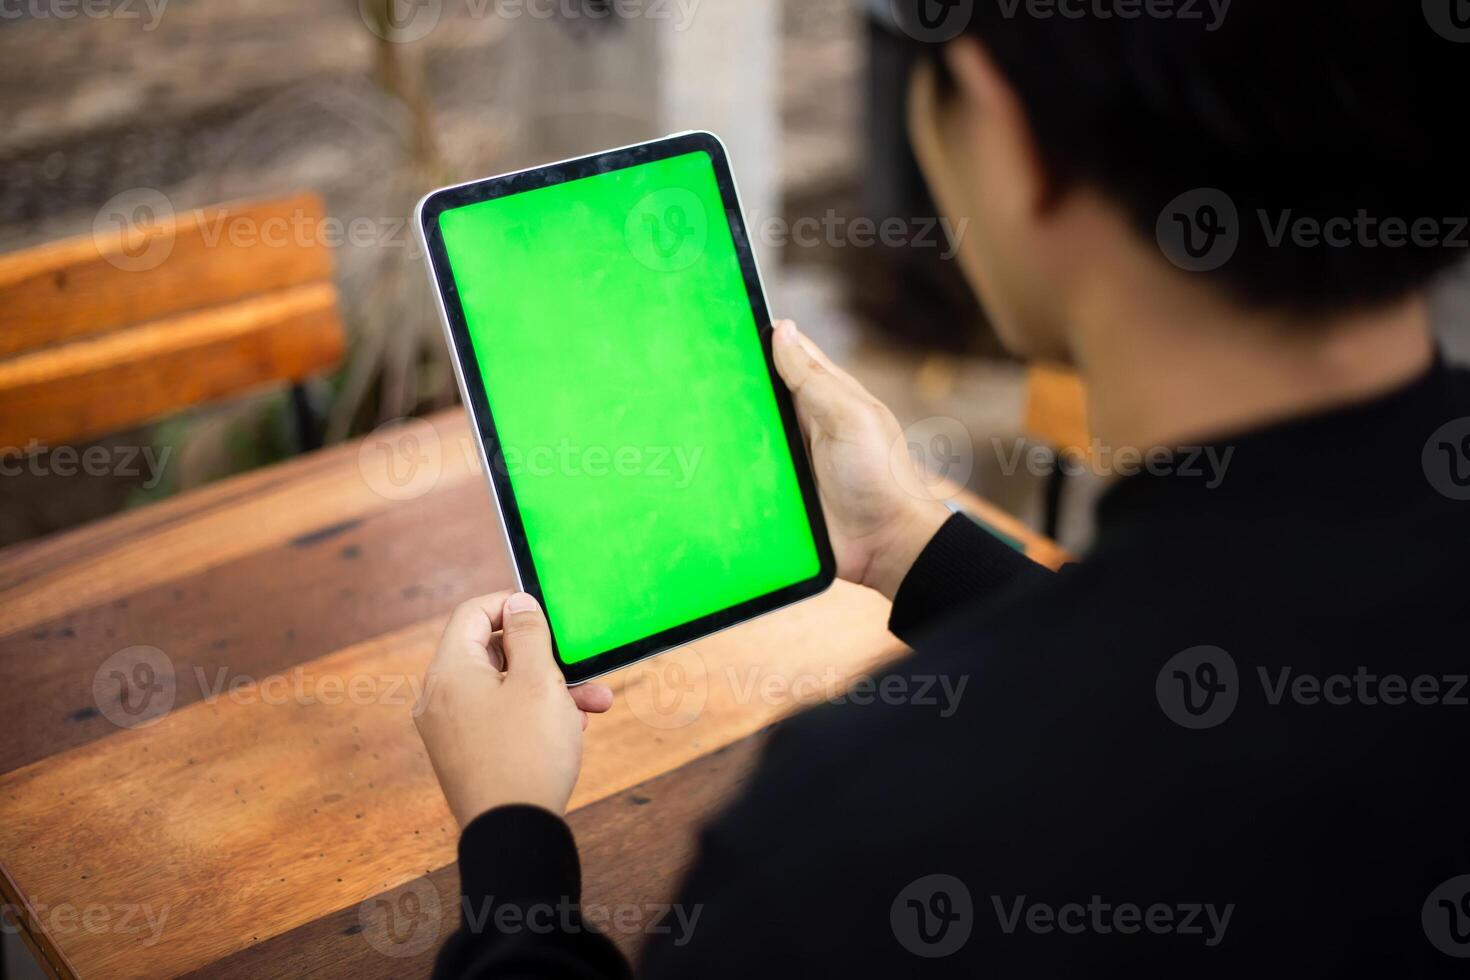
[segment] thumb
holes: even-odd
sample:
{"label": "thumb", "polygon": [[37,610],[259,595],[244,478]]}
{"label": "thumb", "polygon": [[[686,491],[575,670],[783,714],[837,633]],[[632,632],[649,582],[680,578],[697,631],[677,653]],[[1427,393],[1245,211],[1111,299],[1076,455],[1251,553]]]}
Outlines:
{"label": "thumb", "polygon": [[816,422],[828,431],[834,430],[852,398],[841,372],[808,340],[799,333],[792,321],[784,320],[776,324],[773,342],[774,358],[778,371],[792,393],[798,412],[804,420]]}
{"label": "thumb", "polygon": [[515,592],[506,599],[503,611],[502,625],[507,674],[512,679],[519,675],[532,676],[560,675],[553,653],[548,622],[536,599],[525,592]]}

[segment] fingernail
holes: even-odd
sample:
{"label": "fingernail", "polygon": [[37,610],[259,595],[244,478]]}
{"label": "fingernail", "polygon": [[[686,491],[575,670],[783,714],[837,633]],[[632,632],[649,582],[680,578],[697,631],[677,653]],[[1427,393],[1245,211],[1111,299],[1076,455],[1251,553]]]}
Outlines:
{"label": "fingernail", "polygon": [[778,320],[775,325],[775,333],[777,338],[785,343],[791,343],[794,341],[795,325],[793,321],[789,320]]}
{"label": "fingernail", "polygon": [[521,612],[536,611],[540,608],[535,598],[524,592],[517,592],[508,599],[506,609],[511,612]]}

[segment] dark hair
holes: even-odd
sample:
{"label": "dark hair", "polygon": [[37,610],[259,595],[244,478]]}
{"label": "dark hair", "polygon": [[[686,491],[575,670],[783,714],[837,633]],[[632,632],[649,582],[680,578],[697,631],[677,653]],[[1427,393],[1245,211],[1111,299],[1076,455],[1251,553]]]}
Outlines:
{"label": "dark hair", "polygon": [[[934,45],[965,31],[978,37],[1017,91],[1031,122],[1053,189],[1091,184],[1124,206],[1140,232],[1185,268],[1209,272],[1242,301],[1312,314],[1392,301],[1423,285],[1470,249],[1461,98],[1470,77],[1470,30],[1451,15],[1456,0],[1096,0],[895,0],[894,10],[903,33]],[[1211,255],[1181,254],[1173,235],[1199,216],[1218,218],[1233,205],[1239,237]],[[1304,218],[1320,227],[1333,220],[1333,244],[1313,240]]]}

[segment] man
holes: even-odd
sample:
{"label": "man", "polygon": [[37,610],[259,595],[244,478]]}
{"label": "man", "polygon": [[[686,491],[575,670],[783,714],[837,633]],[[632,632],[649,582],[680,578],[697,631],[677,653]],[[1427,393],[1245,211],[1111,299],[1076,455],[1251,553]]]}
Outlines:
{"label": "man", "polygon": [[[775,330],[776,361],[798,404],[843,576],[893,597],[892,630],[917,649],[895,672],[968,681],[953,715],[920,704],[824,707],[781,726],[746,793],[709,828],[677,902],[700,915],[685,943],[649,936],[641,977],[982,975],[1027,976],[1451,975],[1470,950],[1470,854],[1463,759],[1467,737],[1464,556],[1470,552],[1470,381],[1435,356],[1424,288],[1464,250],[1466,193],[1444,103],[1470,50],[1457,44],[1452,11],[1415,3],[1046,4],[979,1],[960,31],[935,20],[971,4],[931,5],[909,28],[937,46],[910,86],[913,145],[943,209],[971,221],[960,259],[1003,337],[1020,355],[1072,362],[1085,377],[1097,447],[1120,473],[1099,506],[1097,541],[1082,562],[1054,576],[967,521],[901,491],[887,465],[899,429],[892,415],[786,322]],[[530,597],[498,595],[465,604],[445,632],[420,730],[461,826],[460,867],[466,907],[554,908],[579,899],[577,855],[561,815],[579,772],[582,712],[607,710],[611,692],[561,684],[541,614]],[[493,919],[455,934],[438,960],[444,977],[625,977],[631,970],[606,938],[578,926],[497,931]]]}

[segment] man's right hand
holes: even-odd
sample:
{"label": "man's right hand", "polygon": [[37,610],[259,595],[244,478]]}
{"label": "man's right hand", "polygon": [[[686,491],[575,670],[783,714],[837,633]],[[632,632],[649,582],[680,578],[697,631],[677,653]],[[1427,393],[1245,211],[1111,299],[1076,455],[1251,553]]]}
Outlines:
{"label": "man's right hand", "polygon": [[840,577],[875,589],[891,599],[923,549],[950,516],[948,508],[932,495],[910,456],[904,435],[893,413],[800,333],[792,321],[776,321],[773,351],[777,368],[793,394],[798,417],[810,453]]}

